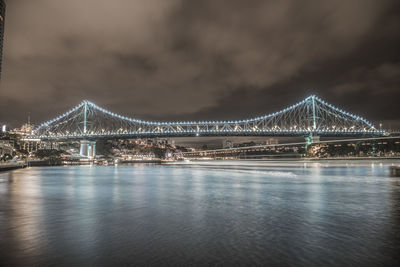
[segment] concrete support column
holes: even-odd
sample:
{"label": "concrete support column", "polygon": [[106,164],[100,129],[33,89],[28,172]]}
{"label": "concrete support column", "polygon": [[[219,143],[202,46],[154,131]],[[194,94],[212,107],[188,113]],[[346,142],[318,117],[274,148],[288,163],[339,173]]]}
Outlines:
{"label": "concrete support column", "polygon": [[94,157],[92,156],[93,154],[93,149],[91,145],[92,144],[88,144],[88,151],[87,156],[90,158]]}
{"label": "concrete support column", "polygon": [[96,141],[82,140],[80,142],[80,155],[83,156],[91,158],[94,158],[96,155]]}
{"label": "concrete support column", "polygon": [[80,155],[82,156],[86,156],[88,155],[87,146],[87,140],[81,140],[80,143]]}
{"label": "concrete support column", "polygon": [[93,141],[92,146],[92,157],[95,158],[96,156],[96,143],[97,142]]}

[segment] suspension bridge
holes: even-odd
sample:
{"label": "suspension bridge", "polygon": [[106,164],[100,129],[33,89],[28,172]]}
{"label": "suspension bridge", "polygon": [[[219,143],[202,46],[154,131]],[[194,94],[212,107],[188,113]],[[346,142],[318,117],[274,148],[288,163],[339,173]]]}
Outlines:
{"label": "suspension bridge", "polygon": [[95,150],[95,141],[102,138],[143,138],[166,137],[203,136],[304,136],[311,143],[313,136],[379,136],[385,134],[384,130],[378,129],[369,121],[359,116],[352,114],[330,104],[316,96],[312,95],[297,103],[274,113],[249,119],[224,121],[197,121],[163,122],[141,120],[120,115],[100,107],[89,101],[85,100],[65,113],[39,125],[27,139],[53,140],[57,141],[70,140],[81,140],[81,154],[87,154],[89,150]]}

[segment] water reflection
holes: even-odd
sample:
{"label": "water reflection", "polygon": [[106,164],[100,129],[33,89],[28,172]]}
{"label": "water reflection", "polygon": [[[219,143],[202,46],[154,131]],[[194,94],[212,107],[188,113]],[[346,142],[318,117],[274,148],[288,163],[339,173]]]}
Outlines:
{"label": "water reflection", "polygon": [[365,266],[378,265],[395,266],[399,259],[400,184],[398,178],[389,177],[388,167],[393,163],[334,162],[330,163],[256,162],[210,162],[169,166],[144,165],[140,166],[90,166],[33,168],[0,174],[0,262],[10,266],[22,265],[26,266],[125,265],[133,262],[137,265],[261,265],[308,266],[312,265],[337,266],[350,265]]}

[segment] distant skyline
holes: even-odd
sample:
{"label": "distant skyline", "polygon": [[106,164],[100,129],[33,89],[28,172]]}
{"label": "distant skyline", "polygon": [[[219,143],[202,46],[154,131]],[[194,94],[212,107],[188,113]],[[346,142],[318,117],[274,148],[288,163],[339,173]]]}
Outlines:
{"label": "distant skyline", "polygon": [[128,1],[80,0],[59,1],[49,0],[6,0],[7,8],[3,57],[3,65],[0,88],[0,123],[7,122],[16,127],[27,121],[29,111],[32,121],[37,123],[50,119],[86,99],[117,113],[146,120],[226,120],[252,117],[273,112],[299,101],[311,94],[315,94],[333,104],[378,124],[382,122],[386,128],[400,128],[400,55],[398,51],[400,46],[400,2],[396,0],[310,1],[243,1],[235,0],[225,1],[211,0],[197,1],[165,0]]}

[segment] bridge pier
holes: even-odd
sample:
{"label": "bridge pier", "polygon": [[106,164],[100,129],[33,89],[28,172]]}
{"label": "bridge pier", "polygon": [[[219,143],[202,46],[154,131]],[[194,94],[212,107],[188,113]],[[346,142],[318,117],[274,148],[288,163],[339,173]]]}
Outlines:
{"label": "bridge pier", "polygon": [[80,155],[83,156],[90,158],[95,158],[96,154],[96,141],[82,140],[80,142]]}
{"label": "bridge pier", "polygon": [[315,135],[313,136],[311,132],[310,135],[309,135],[305,137],[306,143],[307,148],[310,145],[314,143],[318,143],[320,140],[320,136]]}

